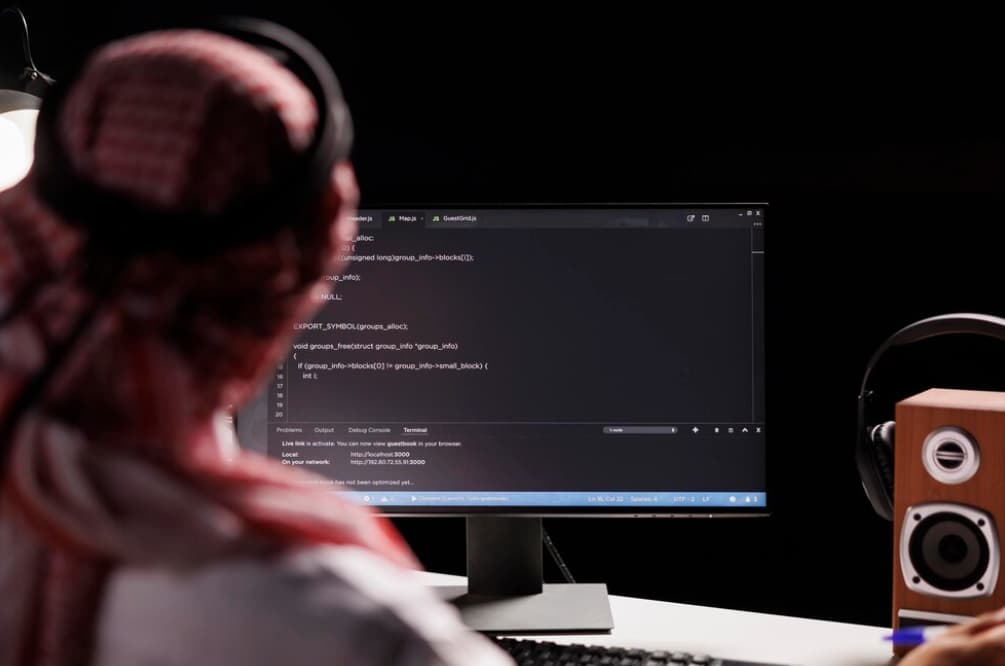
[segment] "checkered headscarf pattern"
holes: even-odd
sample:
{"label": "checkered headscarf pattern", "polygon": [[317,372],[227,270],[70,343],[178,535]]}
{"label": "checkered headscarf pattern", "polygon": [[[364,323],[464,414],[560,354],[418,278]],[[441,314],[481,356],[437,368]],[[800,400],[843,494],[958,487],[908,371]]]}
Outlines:
{"label": "checkered headscarf pattern", "polygon": [[[319,219],[291,220],[275,237],[226,250],[206,260],[181,260],[165,252],[128,259],[110,297],[99,301],[78,265],[89,241],[86,220],[68,225],[37,195],[32,174],[0,199],[0,415],[85,311],[97,307],[95,318],[41,401],[22,418],[11,443],[0,497],[0,666],[87,664],[94,619],[107,573],[120,564],[187,565],[240,554],[275,552],[296,543],[361,544],[407,566],[415,563],[395,532],[374,514],[310,487],[314,478],[248,452],[229,452],[214,426],[214,414],[245,399],[285,352],[294,322],[310,316],[326,286],[322,279],[355,231],[350,218],[357,196],[352,167],[340,163],[332,175],[330,196]],[[255,48],[207,31],[174,31],[148,34],[109,45],[92,57],[69,93],[56,127],[75,171],[97,186],[165,211],[192,210],[213,214],[242,193],[270,182],[276,161],[307,146],[317,121],[313,97],[293,75]],[[22,301],[28,305],[6,322],[3,313]]]}

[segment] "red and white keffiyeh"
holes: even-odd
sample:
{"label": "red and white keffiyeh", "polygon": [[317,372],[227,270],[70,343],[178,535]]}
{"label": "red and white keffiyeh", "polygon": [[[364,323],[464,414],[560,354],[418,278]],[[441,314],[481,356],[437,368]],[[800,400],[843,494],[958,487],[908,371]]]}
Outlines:
{"label": "red and white keffiyeh", "polygon": [[[99,302],[95,318],[41,399],[19,422],[12,442],[0,442],[8,452],[0,493],[0,666],[86,664],[104,582],[116,565],[185,566],[251,553],[269,556],[291,546],[314,543],[363,545],[405,566],[415,565],[412,556],[387,521],[309,485],[312,477],[246,451],[229,452],[213,424],[219,409],[245,401],[284,354],[295,322],[311,316],[325,287],[323,278],[356,230],[351,220],[357,198],[355,179],[349,164],[337,165],[322,219],[292,220],[274,237],[199,260],[182,260],[167,253],[141,255],[126,262],[111,296]],[[198,30],[146,34],[106,46],[89,61],[67,98],[56,127],[74,167],[95,185],[166,210],[218,211],[242,192],[267,184],[276,161],[307,146],[317,119],[313,99],[301,82],[267,55],[230,38]],[[0,415],[7,411],[28,378],[38,371],[80,316],[97,302],[91,284],[73,269],[88,243],[86,222],[69,226],[37,194],[32,175],[0,196],[0,313],[30,293],[30,306],[0,327]]]}

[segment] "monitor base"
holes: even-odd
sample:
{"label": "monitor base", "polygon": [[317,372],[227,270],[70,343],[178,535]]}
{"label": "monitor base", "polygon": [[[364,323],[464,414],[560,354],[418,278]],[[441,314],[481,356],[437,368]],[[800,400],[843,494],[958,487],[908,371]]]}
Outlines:
{"label": "monitor base", "polygon": [[606,584],[544,584],[541,593],[501,597],[470,594],[465,586],[436,587],[441,597],[455,605],[460,611],[464,624],[473,630],[493,634],[520,633],[608,633],[614,628]]}
{"label": "monitor base", "polygon": [[442,597],[452,602],[460,610],[464,623],[473,630],[489,633],[544,633],[609,632],[614,626],[605,584],[543,584],[542,522],[540,518],[500,516],[469,516],[467,520],[467,586],[438,588]]}

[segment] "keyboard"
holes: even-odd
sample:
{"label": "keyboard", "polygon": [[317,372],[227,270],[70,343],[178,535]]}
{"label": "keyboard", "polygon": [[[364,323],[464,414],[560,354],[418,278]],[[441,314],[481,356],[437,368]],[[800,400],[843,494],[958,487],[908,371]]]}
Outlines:
{"label": "keyboard", "polygon": [[490,637],[493,642],[511,656],[518,666],[774,666],[767,664],[760,664],[715,658],[708,655],[679,652],[665,652],[634,649],[580,645],[566,645],[543,641]]}

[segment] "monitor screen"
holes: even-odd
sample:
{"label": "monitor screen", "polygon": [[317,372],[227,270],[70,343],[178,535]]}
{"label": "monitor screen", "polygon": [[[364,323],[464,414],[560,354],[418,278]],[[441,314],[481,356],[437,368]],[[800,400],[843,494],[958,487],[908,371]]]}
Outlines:
{"label": "monitor screen", "polygon": [[314,482],[390,513],[667,514],[764,513],[767,506],[765,428],[763,204],[560,207],[483,207],[431,206],[359,210],[359,230],[343,274],[326,276],[334,287],[313,321],[299,325],[295,343],[261,395],[238,414],[238,434],[244,445],[320,475]]}

